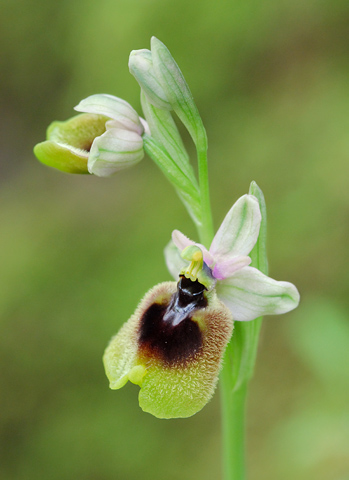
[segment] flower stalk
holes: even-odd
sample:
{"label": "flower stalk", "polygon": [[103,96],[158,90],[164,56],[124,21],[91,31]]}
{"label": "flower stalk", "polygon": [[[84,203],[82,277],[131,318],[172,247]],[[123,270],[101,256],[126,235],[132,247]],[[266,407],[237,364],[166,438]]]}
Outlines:
{"label": "flower stalk", "polygon": [[[245,414],[248,383],[253,374],[257,352],[259,336],[262,320],[262,316],[250,322],[236,322],[233,336],[226,350],[224,362],[221,374],[221,396],[223,447],[223,466],[224,480],[245,480]],[[256,183],[252,181],[249,193],[254,195],[258,201],[262,217],[258,239],[250,255],[253,266],[267,275],[268,269],[266,250],[266,207],[263,193]]]}
{"label": "flower stalk", "polygon": [[200,191],[201,213],[202,223],[198,228],[198,232],[199,238],[201,243],[208,246],[211,242],[213,238],[214,233],[210,199],[209,190],[208,172],[207,157],[207,147],[204,148],[198,151],[198,167],[199,183]]}
{"label": "flower stalk", "polygon": [[[237,364],[241,367],[241,357],[243,353],[244,346],[243,341],[238,342],[235,340],[241,333],[241,328],[250,328],[256,321],[260,328],[261,318],[251,322],[235,322],[234,333],[231,341],[227,347],[220,376],[221,412],[222,446],[223,480],[245,480],[245,415],[247,391],[247,380],[236,388],[237,383],[234,377],[238,377],[238,371],[234,371],[232,366]],[[198,231],[200,242],[206,245],[210,245],[213,238],[213,221],[209,193],[207,158],[206,152],[198,152],[199,184],[200,184],[202,215],[202,224]],[[257,326],[258,332],[255,338],[254,358],[252,359],[253,367],[257,348],[259,328]],[[235,348],[235,343],[239,343],[238,348]],[[231,356],[235,357],[234,362]]]}
{"label": "flower stalk", "polygon": [[220,379],[221,405],[222,431],[223,455],[223,480],[245,480],[245,417],[247,389],[247,383],[240,386],[238,390],[234,390],[234,382],[230,371],[223,367]]}
{"label": "flower stalk", "polygon": [[[260,327],[261,319],[250,322],[235,322],[234,333],[231,341],[227,347],[220,376],[221,413],[223,480],[245,480],[245,415],[247,391],[247,380],[241,384],[236,388],[237,383],[234,377],[238,377],[239,371],[234,371],[232,366],[238,364],[242,368],[241,361],[244,348],[244,344],[243,340],[238,342],[234,339],[241,336],[242,329],[251,327],[256,321]],[[213,238],[213,222],[209,194],[207,159],[207,155],[199,154],[199,181],[201,189],[202,227],[197,229],[201,244],[210,245]],[[256,343],[255,342],[254,357],[251,362],[253,368],[258,341],[258,333],[255,337]],[[233,361],[231,356],[235,357]]]}

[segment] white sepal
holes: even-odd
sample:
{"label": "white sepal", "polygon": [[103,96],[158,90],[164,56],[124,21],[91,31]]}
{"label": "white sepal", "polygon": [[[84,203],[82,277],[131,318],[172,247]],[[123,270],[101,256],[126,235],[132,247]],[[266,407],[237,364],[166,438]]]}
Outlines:
{"label": "white sepal", "polygon": [[289,282],[277,281],[265,275],[255,268],[247,266],[238,271],[230,277],[218,282],[216,287],[218,296],[228,307],[231,310],[234,320],[243,321],[249,321],[261,316],[267,315],[282,314],[292,310],[298,306],[299,300],[299,293],[295,286]]}
{"label": "white sepal", "polygon": [[142,137],[136,133],[128,130],[113,128],[107,130],[104,134],[94,140],[91,149],[88,161],[88,168],[89,172],[102,177],[109,176],[122,169],[132,166],[142,160],[144,154]]}
{"label": "white sepal", "polygon": [[222,223],[214,238],[210,248],[210,253],[215,256],[217,260],[221,257],[232,256],[245,256],[249,254],[256,242],[258,237],[261,220],[261,216],[258,201],[253,195],[245,195],[239,198],[227,214]]}

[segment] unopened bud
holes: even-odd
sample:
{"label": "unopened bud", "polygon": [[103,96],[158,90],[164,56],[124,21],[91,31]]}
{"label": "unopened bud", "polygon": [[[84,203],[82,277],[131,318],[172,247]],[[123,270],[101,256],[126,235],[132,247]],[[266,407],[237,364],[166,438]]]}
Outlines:
{"label": "unopened bud", "polygon": [[172,107],[168,100],[163,88],[160,83],[155,73],[152,60],[152,54],[150,50],[144,49],[139,50],[134,50],[130,53],[129,62],[129,69],[132,75],[135,77],[151,104],[161,109],[172,110]]}

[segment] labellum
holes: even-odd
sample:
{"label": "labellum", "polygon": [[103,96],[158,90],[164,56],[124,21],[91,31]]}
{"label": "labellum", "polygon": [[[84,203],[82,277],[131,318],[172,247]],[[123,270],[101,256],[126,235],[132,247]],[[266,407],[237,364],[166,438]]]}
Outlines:
{"label": "labellum", "polygon": [[139,401],[141,408],[159,418],[189,417],[199,411],[212,397],[217,382],[223,354],[232,333],[233,321],[229,309],[218,299],[214,289],[209,290],[196,279],[191,279],[181,275],[178,283],[172,282],[161,283],[150,290],[145,296],[132,316],[111,341],[105,352],[104,361],[106,372],[110,382],[110,388],[117,389],[126,384],[128,380],[140,386]]}

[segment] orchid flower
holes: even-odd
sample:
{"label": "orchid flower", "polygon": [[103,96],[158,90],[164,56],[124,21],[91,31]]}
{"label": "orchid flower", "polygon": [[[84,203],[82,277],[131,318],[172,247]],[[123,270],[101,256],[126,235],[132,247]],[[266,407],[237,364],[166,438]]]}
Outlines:
{"label": "orchid flower", "polygon": [[168,282],[157,285],[145,296],[134,314],[111,341],[104,355],[105,369],[112,389],[119,389],[128,381],[140,385],[139,402],[143,410],[161,418],[186,417],[192,415],[201,409],[212,396],[217,382],[225,349],[230,339],[234,320],[252,320],[262,315],[286,313],[296,307],[299,301],[299,295],[295,286],[287,282],[279,282],[268,277],[249,265],[251,261],[248,255],[257,241],[261,219],[258,201],[253,195],[244,195],[233,205],[216,234],[209,250],[202,245],[193,242],[176,229],[172,235],[172,241],[165,249],[166,262],[170,271],[179,283]]}
{"label": "orchid flower", "polygon": [[47,140],[35,146],[34,152],[38,159],[45,164],[70,173],[89,173],[103,177],[109,176],[120,170],[136,164],[144,157],[142,133],[150,133],[147,124],[127,102],[120,98],[105,94],[98,94],[85,98],[74,109],[83,113],[63,122],[52,122],[47,131]]}
{"label": "orchid flower", "polygon": [[216,234],[208,251],[203,245],[195,243],[178,230],[174,230],[172,234],[172,240],[165,250],[165,258],[170,273],[176,278],[179,270],[185,272],[187,263],[180,254],[188,247],[195,245],[201,249],[204,261],[209,268],[213,278],[213,284],[219,297],[231,311],[234,320],[241,321],[248,321],[264,315],[279,314],[285,313],[297,307],[299,300],[299,294],[295,286],[289,282],[277,281],[265,275],[255,268],[249,266],[251,260],[248,255],[256,243],[259,233],[261,217],[258,201],[253,195],[244,195],[235,203],[226,216]]}

